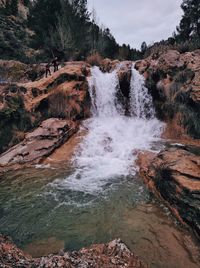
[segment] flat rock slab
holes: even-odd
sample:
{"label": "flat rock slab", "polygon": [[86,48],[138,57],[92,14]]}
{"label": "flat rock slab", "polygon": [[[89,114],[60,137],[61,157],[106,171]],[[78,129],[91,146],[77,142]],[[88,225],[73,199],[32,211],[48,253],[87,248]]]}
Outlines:
{"label": "flat rock slab", "polygon": [[182,149],[176,148],[170,148],[163,151],[156,155],[148,152],[142,153],[139,156],[138,162],[140,167],[140,173],[151,191],[158,197],[162,199],[171,210],[176,217],[184,224],[187,224],[194,231],[198,238],[200,238],[200,158],[198,154],[195,154],[183,148]]}
{"label": "flat rock slab", "polygon": [[9,165],[16,164],[37,163],[45,157],[49,156],[54,150],[60,146],[70,138],[77,130],[77,124],[72,121],[68,120],[64,120],[55,118],[51,118],[42,122],[40,126],[32,132],[27,134],[24,140],[4,153],[0,157],[0,166],[4,166]]}
{"label": "flat rock slab", "polygon": [[25,254],[14,245],[11,240],[7,238],[0,235],[0,267],[4,267],[8,268],[15,267],[21,267],[32,268],[36,267],[47,268],[57,267],[64,268],[78,268],[76,267],[85,268],[115,268],[119,267],[136,268],[147,268],[143,261],[133,253],[118,239],[115,240],[107,244],[92,245],[90,248],[84,248],[77,252],[63,252],[59,255],[52,255],[45,257],[34,259],[32,257]]}

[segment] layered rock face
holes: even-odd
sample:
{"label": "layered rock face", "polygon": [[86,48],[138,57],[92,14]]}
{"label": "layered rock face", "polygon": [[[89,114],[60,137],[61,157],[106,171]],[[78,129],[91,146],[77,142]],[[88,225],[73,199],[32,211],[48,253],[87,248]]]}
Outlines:
{"label": "layered rock face", "polygon": [[37,127],[41,122],[49,118],[58,118],[76,121],[87,118],[90,113],[90,99],[88,91],[87,75],[89,74],[89,69],[85,64],[80,62],[81,63],[69,63],[51,76],[47,78],[43,78],[37,81],[33,82],[9,84],[4,84],[0,86],[0,133],[0,153],[4,151],[8,148],[23,140],[26,132]]}
{"label": "layered rock face", "polygon": [[75,268],[79,267],[86,268],[90,267],[93,268],[115,268],[119,267],[142,268],[147,268],[147,266],[133,253],[119,240],[115,240],[107,244],[94,245],[89,248],[88,249],[84,248],[77,252],[63,252],[59,255],[51,256],[35,259],[31,258],[30,256],[26,255],[20,250],[6,237],[0,236],[0,263],[1,267],[11,268],[12,267],[23,267],[30,268],[37,267],[48,268],[57,267],[64,268],[68,267],[71,268]]}
{"label": "layered rock face", "polygon": [[138,162],[140,167],[140,174],[151,191],[169,207],[172,212],[180,222],[190,227],[195,233],[200,240],[200,165],[199,148],[183,147],[182,148],[172,147],[162,151],[157,155],[149,152],[141,153],[139,156]]}
{"label": "layered rock face", "polygon": [[18,164],[33,163],[37,163],[49,155],[57,148],[69,139],[77,130],[77,123],[69,120],[55,119],[57,118],[51,118],[42,122],[39,128],[36,129],[32,132],[27,134],[24,140],[20,143],[13,147],[5,153],[0,156],[0,166],[6,166],[10,164]]}
{"label": "layered rock face", "polygon": [[158,117],[168,123],[167,134],[164,136],[171,138],[185,138],[189,135],[196,139],[200,138],[200,122],[199,118],[200,108],[200,50],[198,50],[181,54],[177,51],[173,50],[169,50],[157,58],[153,55],[146,59],[136,63],[136,68],[145,76],[147,85],[153,97]]}

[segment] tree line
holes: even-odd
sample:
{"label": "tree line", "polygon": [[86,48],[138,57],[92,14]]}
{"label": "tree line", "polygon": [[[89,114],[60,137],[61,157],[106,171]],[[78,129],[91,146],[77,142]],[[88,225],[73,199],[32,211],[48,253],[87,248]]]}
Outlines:
{"label": "tree line", "polygon": [[[181,7],[183,11],[183,15],[179,25],[173,35],[166,40],[161,41],[149,46],[143,41],[140,50],[134,49],[125,44],[121,46],[117,43],[109,28],[99,24],[94,9],[90,14],[87,7],[87,0],[20,0],[29,10],[29,14],[26,22],[28,27],[35,33],[31,42],[31,47],[37,50],[43,50],[45,55],[56,55],[66,59],[80,60],[85,58],[92,53],[97,52],[104,57],[113,58],[124,60],[136,60],[149,55],[155,47],[170,46],[175,48],[179,46],[183,52],[195,49],[200,47],[200,0],[183,0]],[[7,15],[13,15],[17,16],[19,0],[5,0],[5,6],[0,11]]]}
{"label": "tree line", "polygon": [[87,8],[87,0],[35,0],[31,6],[28,21],[29,27],[34,30],[36,34],[34,48],[44,48],[48,51],[51,50],[52,54],[59,54],[64,57],[69,59],[70,57],[77,60],[84,59],[91,53],[97,52],[104,57],[112,58],[131,59],[133,60],[141,57],[141,52],[126,45],[120,46],[117,43],[109,28],[102,25],[98,25],[94,10],[91,15]]}
{"label": "tree line", "polygon": [[160,41],[148,46],[146,44],[144,47],[143,51],[144,57],[146,57],[153,53],[155,51],[160,51],[161,54],[164,48],[168,49],[169,47],[173,49],[177,49],[178,51],[182,53],[195,50],[196,49],[200,49],[200,0],[183,0],[181,6],[183,13],[183,15],[178,26],[177,25],[176,29],[172,35],[172,36],[165,40]]}

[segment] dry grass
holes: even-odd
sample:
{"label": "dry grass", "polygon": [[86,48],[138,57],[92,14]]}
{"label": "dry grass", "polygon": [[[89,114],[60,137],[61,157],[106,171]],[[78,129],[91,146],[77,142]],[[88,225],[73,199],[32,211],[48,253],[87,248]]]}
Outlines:
{"label": "dry grass", "polygon": [[56,90],[52,92],[52,93],[49,97],[49,112],[50,116],[58,118],[66,118],[67,116],[66,105],[67,107],[67,97],[66,93],[62,90]]}
{"label": "dry grass", "polygon": [[92,66],[100,66],[102,64],[102,60],[103,60],[101,56],[98,52],[96,52],[87,57],[86,62],[90,64]]}
{"label": "dry grass", "polygon": [[68,95],[68,93],[61,89],[53,91],[48,100],[49,100],[49,104],[48,113],[50,117],[60,118],[71,119],[76,119],[76,118],[80,113],[81,115],[81,107],[77,100],[73,97]]}

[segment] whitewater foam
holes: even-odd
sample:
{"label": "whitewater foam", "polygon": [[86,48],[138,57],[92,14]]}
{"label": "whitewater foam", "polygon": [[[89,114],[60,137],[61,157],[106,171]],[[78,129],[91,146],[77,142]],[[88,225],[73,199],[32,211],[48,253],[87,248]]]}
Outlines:
{"label": "whitewater foam", "polygon": [[144,85],[144,80],[134,68],[132,70],[131,89],[132,113],[132,117],[127,117],[123,115],[123,110],[120,104],[117,100],[117,90],[119,90],[119,82],[116,70],[111,73],[103,73],[95,66],[91,71],[92,76],[89,80],[90,90],[90,94],[92,101],[92,118],[86,121],[83,125],[88,129],[88,133],[78,148],[73,160],[73,164],[76,170],[72,175],[63,180],[58,180],[54,183],[54,187],[63,188],[74,191],[86,193],[94,195],[104,191],[112,185],[118,183],[128,176],[134,176],[138,168],[134,163],[138,150],[151,150],[151,143],[159,138],[163,128],[163,124],[154,117],[155,113],[153,108],[152,99]]}

